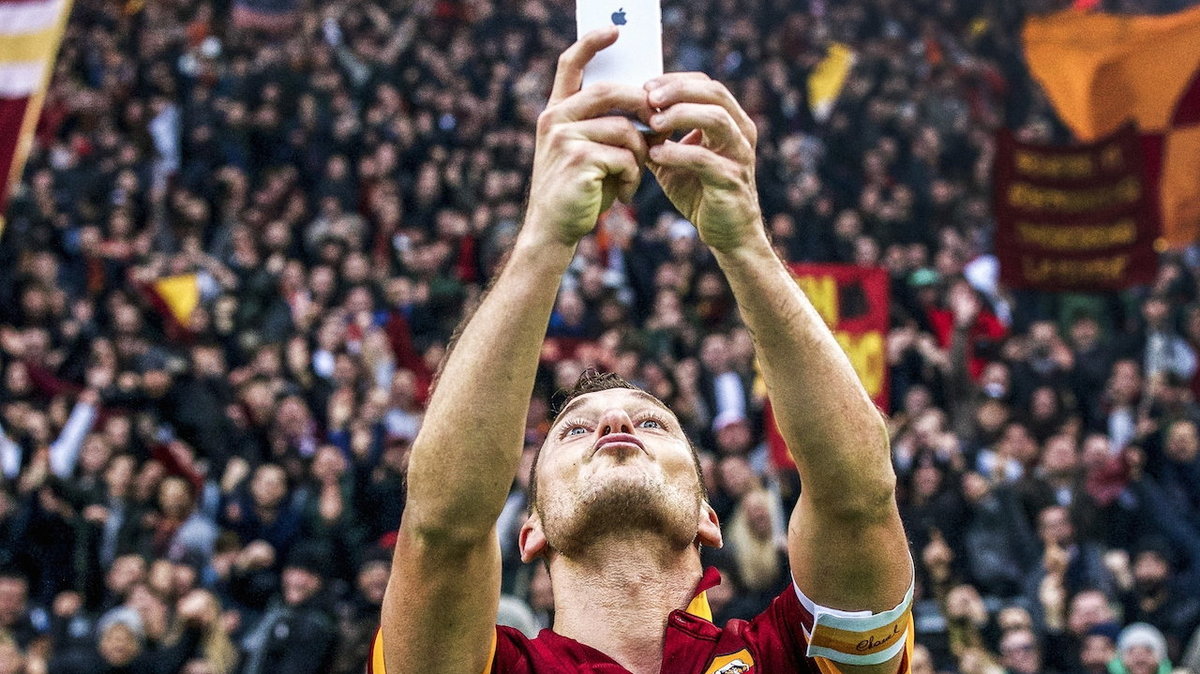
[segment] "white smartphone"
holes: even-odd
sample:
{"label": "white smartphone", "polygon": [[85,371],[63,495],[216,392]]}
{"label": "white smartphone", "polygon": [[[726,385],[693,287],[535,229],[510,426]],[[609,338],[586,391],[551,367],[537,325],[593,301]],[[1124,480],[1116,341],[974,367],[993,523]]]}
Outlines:
{"label": "white smartphone", "polygon": [[663,74],[662,15],[660,0],[577,0],[577,27],[579,36],[596,29],[614,25],[620,28],[620,36],[616,43],[597,54],[585,68],[583,76],[583,86],[599,82],[616,82],[640,87],[647,81]]}

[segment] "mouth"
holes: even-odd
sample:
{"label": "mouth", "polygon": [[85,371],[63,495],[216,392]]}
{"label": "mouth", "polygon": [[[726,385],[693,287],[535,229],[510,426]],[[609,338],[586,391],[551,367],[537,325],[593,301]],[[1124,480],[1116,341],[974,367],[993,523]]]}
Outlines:
{"label": "mouth", "polygon": [[596,454],[602,450],[607,449],[620,451],[623,450],[636,450],[645,453],[646,449],[642,441],[633,435],[625,433],[613,433],[605,436],[595,443],[592,450],[592,455]]}

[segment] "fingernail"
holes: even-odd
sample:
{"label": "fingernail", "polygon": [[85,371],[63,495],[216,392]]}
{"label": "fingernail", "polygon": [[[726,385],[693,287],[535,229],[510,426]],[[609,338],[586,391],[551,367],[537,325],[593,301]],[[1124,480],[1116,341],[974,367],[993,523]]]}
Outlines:
{"label": "fingernail", "polygon": [[661,145],[652,145],[649,150],[649,154],[652,159],[657,159],[661,154],[663,150]]}
{"label": "fingernail", "polygon": [[659,85],[659,80],[656,78],[648,80],[644,85],[644,88],[648,91],[656,89]]}
{"label": "fingernail", "polygon": [[661,89],[652,89],[649,94],[648,99],[650,103],[656,106],[662,103],[665,98],[665,92]]}
{"label": "fingernail", "polygon": [[665,121],[665,115],[661,114],[657,114],[652,116],[650,121],[652,126],[659,127],[663,125]]}

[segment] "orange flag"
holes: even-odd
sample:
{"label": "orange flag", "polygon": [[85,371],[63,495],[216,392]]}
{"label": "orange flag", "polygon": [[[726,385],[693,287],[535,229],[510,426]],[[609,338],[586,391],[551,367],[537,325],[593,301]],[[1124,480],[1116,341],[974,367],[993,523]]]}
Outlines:
{"label": "orange flag", "polygon": [[1129,16],[1068,11],[1030,18],[1024,28],[1024,41],[1029,70],[1042,86],[1059,115],[1081,141],[1094,141],[1115,131],[1131,120],[1147,138],[1148,153],[1161,153],[1161,158],[1149,156],[1150,169],[1160,162],[1160,210],[1165,244],[1180,248],[1200,239],[1200,6],[1176,14],[1164,16]]}

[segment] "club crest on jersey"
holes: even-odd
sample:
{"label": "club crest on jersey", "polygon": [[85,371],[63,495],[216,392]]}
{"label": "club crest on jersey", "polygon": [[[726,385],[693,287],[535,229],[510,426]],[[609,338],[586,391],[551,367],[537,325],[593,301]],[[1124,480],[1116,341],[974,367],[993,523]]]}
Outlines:
{"label": "club crest on jersey", "polygon": [[751,671],[755,662],[747,650],[744,649],[735,653],[717,657],[710,665],[704,674],[745,674]]}

